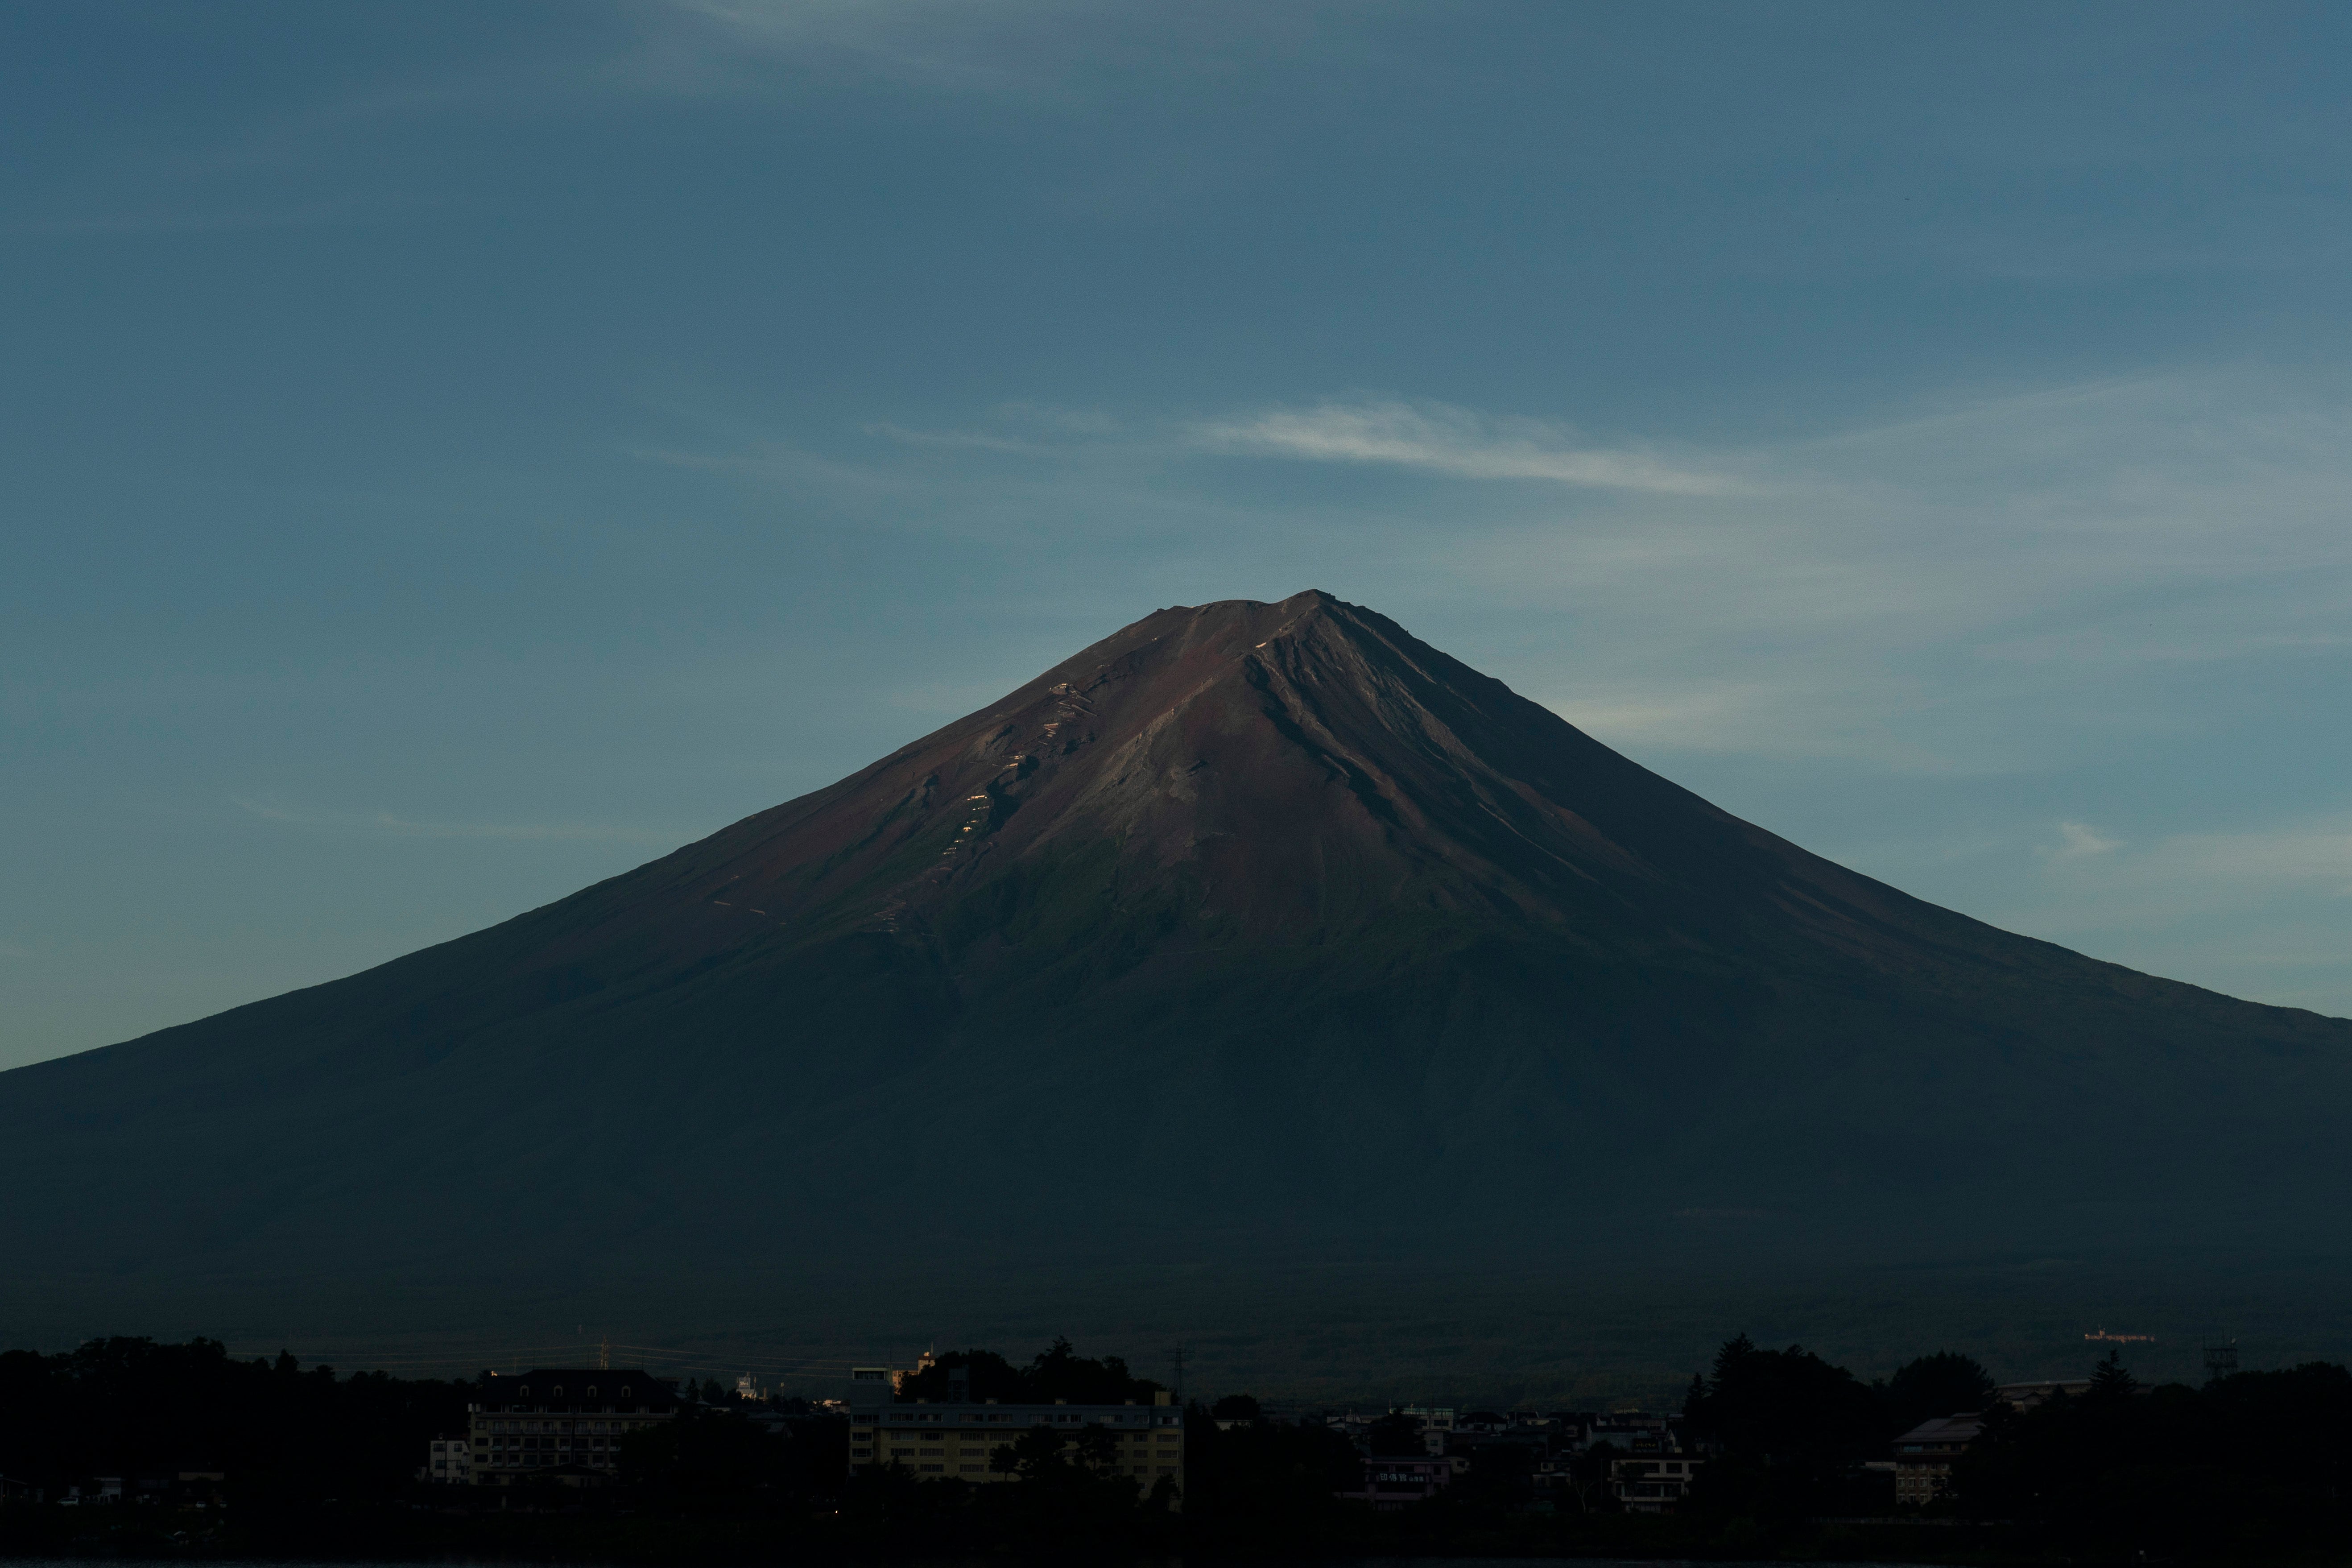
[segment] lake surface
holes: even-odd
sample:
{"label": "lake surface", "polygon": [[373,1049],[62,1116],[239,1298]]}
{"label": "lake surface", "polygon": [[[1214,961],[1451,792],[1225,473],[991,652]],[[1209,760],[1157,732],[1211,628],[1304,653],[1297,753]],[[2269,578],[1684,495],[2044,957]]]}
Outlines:
{"label": "lake surface", "polygon": [[[1577,1568],[1790,1568],[1787,1563],[1707,1560],[1705,1563],[1677,1559],[1616,1560],[1595,1558],[1515,1557],[1443,1558],[1439,1557],[1286,1559],[1259,1556],[1237,1561],[1214,1555],[1173,1555],[1105,1559],[1118,1568],[1213,1568],[1227,1563],[1245,1562],[1252,1568],[1276,1568],[1293,1560],[1303,1568],[1497,1568],[1497,1564],[1551,1564]],[[0,1557],[9,1568],[87,1568],[92,1562],[103,1562],[120,1568],[186,1568],[200,1562],[207,1568],[515,1568],[518,1560],[449,1558],[407,1562],[377,1562],[177,1558],[149,1560],[111,1556],[101,1558]],[[887,1568],[1004,1568],[1006,1558],[964,1559],[887,1559]],[[1916,1565],[1873,1560],[1812,1563],[1810,1568],[1920,1568]],[[1057,1568],[1067,1568],[1073,1559],[1059,1555],[1049,1560]],[[542,1560],[531,1560],[530,1568],[547,1568]],[[595,1568],[584,1559],[580,1568]]]}

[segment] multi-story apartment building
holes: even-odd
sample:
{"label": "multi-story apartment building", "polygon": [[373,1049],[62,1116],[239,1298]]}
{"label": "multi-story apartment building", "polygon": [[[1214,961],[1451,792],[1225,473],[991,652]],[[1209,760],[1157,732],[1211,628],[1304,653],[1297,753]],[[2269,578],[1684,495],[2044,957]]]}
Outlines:
{"label": "multi-story apartment building", "polygon": [[1969,1413],[1932,1419],[1896,1438],[1895,1445],[1895,1502],[1924,1507],[1949,1495],[1954,1463],[1980,1432],[1983,1424],[1980,1415]]}
{"label": "multi-story apartment building", "polygon": [[470,1456],[472,1451],[470,1436],[431,1438],[426,1465],[416,1473],[418,1480],[439,1484],[470,1484],[472,1479]]}
{"label": "multi-story apartment building", "polygon": [[1621,1411],[1594,1415],[1584,1426],[1579,1447],[1589,1447],[1605,1441],[1625,1453],[1640,1457],[1681,1452],[1675,1421],[1666,1415],[1638,1411]]}
{"label": "multi-story apartment building", "polygon": [[1006,1405],[994,1402],[904,1403],[893,1398],[894,1379],[886,1368],[860,1368],[852,1374],[850,1473],[898,1465],[921,1477],[950,1477],[979,1484],[1013,1481],[1013,1473],[991,1468],[991,1454],[1034,1430],[1044,1429],[1071,1441],[1099,1431],[1110,1440],[1101,1445],[1103,1468],[1135,1479],[1148,1494],[1164,1478],[1171,1482],[1180,1499],[1183,1486],[1184,1416],[1163,1392],[1155,1405]]}
{"label": "multi-story apartment building", "polygon": [[1685,1498],[1704,1459],[1696,1457],[1612,1458],[1609,1466],[1609,1489],[1626,1512],[1656,1513],[1671,1510]]}
{"label": "multi-story apartment building", "polygon": [[1375,1457],[1363,1458],[1360,1480],[1357,1489],[1336,1492],[1339,1498],[1370,1503],[1378,1511],[1394,1511],[1435,1494],[1446,1487],[1469,1462],[1465,1459],[1438,1457]]}
{"label": "multi-story apartment building", "polygon": [[639,1369],[541,1369],[521,1373],[496,1375],[479,1403],[470,1405],[470,1468],[476,1484],[498,1486],[534,1477],[574,1486],[599,1484],[612,1479],[619,1440],[629,1432],[674,1419],[679,1405],[672,1387]]}

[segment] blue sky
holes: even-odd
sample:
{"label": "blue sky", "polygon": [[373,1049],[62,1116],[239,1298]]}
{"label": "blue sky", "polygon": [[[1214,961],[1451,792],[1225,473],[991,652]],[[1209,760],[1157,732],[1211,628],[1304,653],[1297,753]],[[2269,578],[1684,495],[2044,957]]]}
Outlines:
{"label": "blue sky", "polygon": [[843,773],[1160,605],[1323,588],[1377,608],[1726,807],[1925,898],[2104,957],[2254,997],[2352,1014],[2352,13],[2325,5],[1424,5],[740,0],[355,5],[27,3],[0,12],[0,1066],[95,1046],[363,967],[532,907]]}

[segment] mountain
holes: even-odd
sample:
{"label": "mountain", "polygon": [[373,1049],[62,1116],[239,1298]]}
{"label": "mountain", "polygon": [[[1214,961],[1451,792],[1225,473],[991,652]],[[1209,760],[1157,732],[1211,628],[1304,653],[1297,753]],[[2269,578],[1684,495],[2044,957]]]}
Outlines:
{"label": "mountain", "polygon": [[2286,1244],[2340,1257],[2352,1181],[2338,1143],[2352,1101],[2352,1022],[2250,1004],[2111,965],[1926,904],[1728,816],[1362,607],[1315,594],[1160,610],[857,773],[541,910],[362,973],[103,1049],[0,1074],[0,1247],[25,1266],[0,1300],[19,1321],[71,1303],[303,1300],[388,1302],[626,1288],[652,1319],[754,1279],[853,1316],[861,1273],[1002,1290],[1160,1259],[1248,1289],[1312,1258],[1427,1272],[1546,1259],[1599,1269],[1685,1258],[1832,1276],[1861,1260],[2090,1247],[2228,1270],[2231,1248]]}

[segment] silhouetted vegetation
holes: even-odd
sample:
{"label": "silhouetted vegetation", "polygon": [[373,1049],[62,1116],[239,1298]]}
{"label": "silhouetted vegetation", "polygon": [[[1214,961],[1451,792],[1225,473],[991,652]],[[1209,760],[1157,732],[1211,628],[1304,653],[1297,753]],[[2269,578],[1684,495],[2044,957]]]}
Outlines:
{"label": "silhouetted vegetation", "polygon": [[2080,1398],[2059,1397],[2023,1414],[1997,1406],[1979,1443],[1958,1463],[1955,1507],[1969,1517],[2011,1521],[2056,1550],[2078,1555],[2263,1559],[2324,1551],[2340,1555],[2352,1541],[2352,1374],[2339,1365],[2314,1363],[2285,1371],[2240,1373],[2198,1388],[2171,1384],[2142,1391],[2112,1359]]}
{"label": "silhouetted vegetation", "polygon": [[1983,1412],[1990,1401],[1996,1385],[1991,1375],[1972,1358],[1956,1352],[1941,1352],[1914,1360],[1898,1368],[1880,1389],[1885,1405],[1884,1425],[1891,1436],[1908,1431],[1927,1420],[1966,1412]]}
{"label": "silhouetted vegetation", "polygon": [[903,1397],[940,1402],[957,1396],[977,1401],[994,1399],[1009,1404],[1119,1404],[1129,1401],[1149,1405],[1164,1384],[1131,1374],[1124,1360],[1114,1355],[1097,1360],[1078,1356],[1067,1339],[1060,1338],[1024,1366],[1015,1366],[997,1352],[982,1349],[946,1352],[929,1366],[904,1377],[901,1389]]}
{"label": "silhouetted vegetation", "polygon": [[1369,1452],[1374,1456],[1417,1456],[1426,1452],[1420,1420],[1400,1414],[1391,1414],[1370,1424],[1367,1436]]}
{"label": "silhouetted vegetation", "polygon": [[[1346,1524],[1360,1512],[1360,1505],[1343,1502],[1333,1494],[1359,1484],[1362,1459],[1348,1438],[1319,1423],[1268,1421],[1256,1417],[1226,1416],[1237,1424],[1223,1429],[1195,1407],[1187,1415],[1185,1530],[1195,1540],[1237,1550],[1310,1547],[1345,1534]],[[1254,1408],[1258,1402],[1247,1396],[1227,1396],[1214,1409]]]}
{"label": "silhouetted vegetation", "polygon": [[1849,1372],[1794,1345],[1784,1351],[1759,1350],[1743,1334],[1722,1346],[1713,1362],[1712,1375],[1695,1384],[1684,1411],[1688,1438],[1714,1454],[1700,1473],[1693,1500],[1717,1511],[1782,1521],[1823,1514],[1864,1514],[1886,1511],[1893,1498],[1876,1499],[1858,1467],[1880,1455],[1887,1437],[1884,1401]]}
{"label": "silhouetted vegetation", "polygon": [[301,1368],[293,1357],[236,1362],[218,1342],[200,1338],[184,1344],[159,1344],[148,1339],[109,1338],[56,1356],[17,1351],[0,1353],[0,1473],[53,1493],[106,1476],[176,1486],[181,1473],[222,1473],[225,1500],[239,1507],[299,1507],[333,1499],[388,1498],[399,1494],[436,1434],[460,1430],[473,1387],[469,1383],[396,1379],[376,1372],[339,1378],[331,1367]]}
{"label": "silhouetted vegetation", "polygon": [[846,1463],[846,1444],[839,1439],[838,1422],[803,1422],[788,1434],[756,1426],[742,1408],[729,1408],[732,1395],[713,1405],[683,1405],[675,1418],[629,1434],[619,1440],[617,1474],[620,1485],[640,1504],[691,1510],[730,1510],[748,1505],[770,1508],[832,1493]]}

